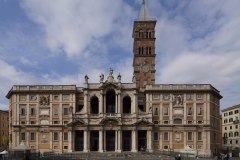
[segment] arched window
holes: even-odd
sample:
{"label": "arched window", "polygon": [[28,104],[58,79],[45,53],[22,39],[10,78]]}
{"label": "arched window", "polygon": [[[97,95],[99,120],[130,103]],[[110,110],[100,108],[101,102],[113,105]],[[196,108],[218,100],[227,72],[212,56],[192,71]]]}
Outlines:
{"label": "arched window", "polygon": [[123,98],[123,113],[131,113],[131,98],[128,96],[127,96]]}
{"label": "arched window", "polygon": [[229,122],[233,122],[233,118],[231,118],[230,117]]}
{"label": "arched window", "polygon": [[229,132],[229,137],[233,137],[233,133],[231,132]]}
{"label": "arched window", "polygon": [[116,95],[115,97],[115,91],[113,90],[109,90],[108,92],[107,90],[106,97],[106,113],[115,113],[115,99]]}
{"label": "arched window", "polygon": [[177,119],[179,118],[175,119],[174,120],[174,124],[182,124],[182,119]]}
{"label": "arched window", "polygon": [[234,136],[237,137],[239,134],[239,132],[234,132]]}
{"label": "arched window", "polygon": [[95,96],[91,98],[91,100],[90,104],[91,102],[90,107],[91,105],[90,112],[92,114],[98,114],[99,112],[99,102],[97,97]]}

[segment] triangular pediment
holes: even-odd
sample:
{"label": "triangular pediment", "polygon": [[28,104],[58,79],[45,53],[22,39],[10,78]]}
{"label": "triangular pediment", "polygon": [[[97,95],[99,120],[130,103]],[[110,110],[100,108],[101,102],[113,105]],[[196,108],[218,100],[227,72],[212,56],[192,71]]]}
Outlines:
{"label": "triangular pediment", "polygon": [[105,125],[109,125],[107,124],[112,125],[120,125],[121,123],[119,119],[118,118],[110,117],[105,117],[107,118],[103,118],[100,122],[99,124]]}
{"label": "triangular pediment", "polygon": [[67,124],[67,126],[83,126],[88,125],[81,119],[75,119],[75,120]]}
{"label": "triangular pediment", "polygon": [[114,89],[119,90],[120,88],[120,86],[116,83],[108,82],[104,82],[106,83],[102,83],[104,84],[98,88],[103,89]]}
{"label": "triangular pediment", "polygon": [[134,123],[136,125],[153,125],[153,123],[148,121],[149,120],[143,118]]}

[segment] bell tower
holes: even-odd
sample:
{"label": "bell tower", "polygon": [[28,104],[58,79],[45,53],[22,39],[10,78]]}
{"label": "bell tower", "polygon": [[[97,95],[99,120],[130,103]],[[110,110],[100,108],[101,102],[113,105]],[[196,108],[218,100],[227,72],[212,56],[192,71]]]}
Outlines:
{"label": "bell tower", "polygon": [[137,87],[140,88],[145,88],[146,85],[150,85],[155,84],[155,55],[156,57],[155,50],[155,32],[156,20],[150,19],[148,15],[146,4],[144,0],[142,2],[141,10],[139,16],[139,18],[134,21],[133,28],[133,33],[132,35],[134,40],[133,49],[134,56],[133,60],[134,74],[136,78]]}

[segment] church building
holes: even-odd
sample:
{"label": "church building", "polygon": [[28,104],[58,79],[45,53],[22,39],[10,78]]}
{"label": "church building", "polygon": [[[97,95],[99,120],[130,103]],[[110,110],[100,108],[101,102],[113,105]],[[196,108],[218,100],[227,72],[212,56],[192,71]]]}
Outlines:
{"label": "church building", "polygon": [[90,152],[94,151],[101,152],[107,152],[111,151],[118,152],[138,152],[142,150],[149,152],[168,150],[183,152],[191,150],[198,154],[211,155],[219,152],[221,139],[220,128],[220,100],[222,97],[219,91],[210,84],[155,84],[155,77],[156,70],[155,65],[155,34],[156,20],[149,18],[147,12],[145,1],[143,0],[139,18],[134,21],[132,37],[134,41],[133,48],[133,65],[134,71],[131,83],[121,83],[121,75],[114,75],[112,67],[107,75],[100,74],[99,82],[93,83],[88,82],[89,77],[86,74],[84,84],[79,87],[75,85],[14,85],[7,95],[9,102],[9,108],[10,138],[9,146],[12,150],[22,142],[30,149],[42,152]]}

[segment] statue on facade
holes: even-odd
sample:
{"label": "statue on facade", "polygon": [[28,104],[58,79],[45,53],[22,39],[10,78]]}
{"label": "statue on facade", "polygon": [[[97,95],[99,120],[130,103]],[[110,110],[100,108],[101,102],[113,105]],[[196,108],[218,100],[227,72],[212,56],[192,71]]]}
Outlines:
{"label": "statue on facade", "polygon": [[113,70],[110,66],[109,73],[109,75],[107,79],[107,81],[112,83],[113,81],[114,83]]}
{"label": "statue on facade", "polygon": [[136,83],[136,79],[135,74],[133,74],[132,81],[134,83]]}
{"label": "statue on facade", "polygon": [[104,74],[102,72],[100,75],[100,82],[101,84],[104,80]]}
{"label": "statue on facade", "polygon": [[176,95],[174,96],[173,97],[173,106],[176,106],[183,105],[183,99],[182,95],[177,95],[179,96]]}
{"label": "statue on facade", "polygon": [[88,80],[89,78],[86,73],[85,78],[85,83],[88,83]]}
{"label": "statue on facade", "polygon": [[118,82],[121,82],[121,76],[119,72],[118,78],[117,76]]}

